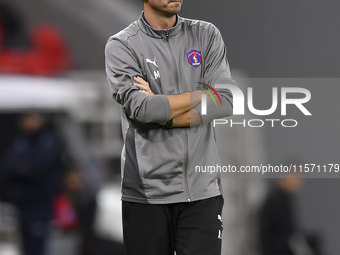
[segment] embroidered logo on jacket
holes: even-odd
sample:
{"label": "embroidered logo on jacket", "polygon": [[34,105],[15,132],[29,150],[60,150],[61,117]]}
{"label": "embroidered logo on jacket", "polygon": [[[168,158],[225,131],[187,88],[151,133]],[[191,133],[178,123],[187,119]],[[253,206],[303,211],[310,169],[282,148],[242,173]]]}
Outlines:
{"label": "embroidered logo on jacket", "polygon": [[186,54],[187,56],[187,57],[189,64],[197,68],[197,67],[201,65],[202,61],[202,56],[201,51],[193,50],[192,50]]}

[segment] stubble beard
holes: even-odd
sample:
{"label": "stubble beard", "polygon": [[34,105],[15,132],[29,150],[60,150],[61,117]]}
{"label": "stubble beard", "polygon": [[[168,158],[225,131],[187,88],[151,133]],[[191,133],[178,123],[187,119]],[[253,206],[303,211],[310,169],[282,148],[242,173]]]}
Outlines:
{"label": "stubble beard", "polygon": [[174,7],[170,8],[169,8],[168,4],[166,5],[162,8],[158,8],[154,7],[153,9],[157,12],[164,16],[168,18],[170,18],[176,15],[180,12],[182,4],[179,2],[175,2],[177,3],[170,3],[170,5],[175,5]]}

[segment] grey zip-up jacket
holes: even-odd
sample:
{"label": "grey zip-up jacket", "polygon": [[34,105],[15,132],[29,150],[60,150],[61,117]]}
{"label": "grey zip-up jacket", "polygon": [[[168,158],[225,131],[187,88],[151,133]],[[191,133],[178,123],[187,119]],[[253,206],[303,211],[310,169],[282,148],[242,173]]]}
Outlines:
{"label": "grey zip-up jacket", "polygon": [[[219,173],[210,174],[197,171],[199,167],[214,166],[219,163],[212,120],[232,115],[232,96],[229,90],[216,89],[223,103],[216,106],[212,98],[207,98],[208,115],[202,115],[200,104],[196,106],[201,116],[203,124],[195,127],[166,129],[158,123],[169,121],[170,117],[170,105],[166,95],[177,94],[195,90],[202,86],[198,82],[204,83],[212,86],[216,84],[235,84],[231,78],[228,63],[226,57],[226,49],[221,35],[218,29],[210,23],[196,20],[187,19],[177,16],[176,26],[167,30],[155,30],[147,23],[141,14],[139,19],[123,30],[109,38],[105,49],[106,59],[106,71],[111,92],[114,99],[122,106],[122,129],[124,141],[124,146],[122,152],[122,200],[132,202],[160,204],[194,201],[216,196],[222,193]],[[149,83],[151,89],[155,95],[147,96],[139,92],[137,87],[133,85],[135,76],[140,76]],[[213,94],[218,102],[217,96]]]}

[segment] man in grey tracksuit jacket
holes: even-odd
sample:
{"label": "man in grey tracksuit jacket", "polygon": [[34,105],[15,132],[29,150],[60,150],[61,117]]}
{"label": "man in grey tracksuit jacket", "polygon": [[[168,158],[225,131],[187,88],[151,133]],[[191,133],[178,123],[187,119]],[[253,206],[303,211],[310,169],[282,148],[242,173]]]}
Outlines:
{"label": "man in grey tracksuit jacket", "polygon": [[[201,103],[192,102],[190,115],[195,110],[200,115],[200,123],[193,125],[175,125],[175,119],[172,127],[166,127],[163,123],[169,123],[171,116],[171,110],[168,95],[176,95],[199,90],[198,87],[208,89],[203,83],[213,87],[217,84],[235,84],[231,78],[228,63],[226,57],[226,49],[221,35],[218,29],[211,23],[183,18],[177,15],[175,26],[168,29],[155,29],[147,22],[143,12],[139,19],[123,30],[109,38],[105,49],[106,59],[106,70],[110,88],[113,98],[122,106],[122,129],[124,141],[124,147],[122,151],[122,202],[129,202],[147,204],[168,204],[198,201],[222,195],[220,177],[218,173],[214,174],[195,172],[195,166],[216,166],[219,162],[212,120],[232,115],[232,96],[229,90],[217,89],[221,102],[215,94],[216,105],[211,97],[207,96],[207,115],[201,114]],[[141,86],[135,86],[137,76],[147,82],[152,96],[140,92]]]}

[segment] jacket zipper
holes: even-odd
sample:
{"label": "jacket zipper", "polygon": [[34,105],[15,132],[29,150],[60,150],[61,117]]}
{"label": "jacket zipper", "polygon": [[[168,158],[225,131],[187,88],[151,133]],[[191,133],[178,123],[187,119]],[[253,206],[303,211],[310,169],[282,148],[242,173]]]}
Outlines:
{"label": "jacket zipper", "polygon": [[188,133],[190,131],[186,130],[184,131],[185,147],[185,153],[184,160],[185,158],[184,167],[184,172],[185,170],[184,177],[187,190],[188,198],[188,202],[191,202],[191,198],[189,189],[188,180],[188,168],[187,170],[188,164],[188,142],[189,144]]}
{"label": "jacket zipper", "polygon": [[[185,130],[184,135],[185,147],[184,164],[184,177],[186,192],[188,196],[187,201],[190,202],[191,202],[191,198],[189,189],[188,180],[188,169],[187,171],[188,163],[188,130]],[[170,53],[173,63],[175,67],[174,73],[175,81],[177,85],[177,90],[178,88],[179,93],[181,93],[179,82],[178,72],[178,68],[174,57],[174,54],[169,41],[169,33],[167,29],[166,34],[166,40]]]}
{"label": "jacket zipper", "polygon": [[170,44],[169,39],[169,33],[167,29],[166,34],[166,40],[170,53],[172,61],[175,67],[174,74],[175,79],[178,91],[180,92],[178,93],[181,93],[179,84],[178,69],[174,56],[173,51]]}

